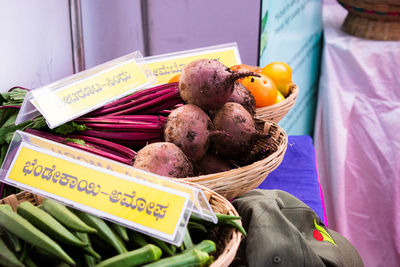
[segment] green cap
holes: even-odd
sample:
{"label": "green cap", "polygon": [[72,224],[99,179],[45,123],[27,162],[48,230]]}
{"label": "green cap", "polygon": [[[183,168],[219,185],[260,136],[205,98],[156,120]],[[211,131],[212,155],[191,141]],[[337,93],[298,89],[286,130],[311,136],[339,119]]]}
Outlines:
{"label": "green cap", "polygon": [[348,240],[340,234],[326,227],[313,210],[303,202],[289,193],[279,190],[265,190],[257,189],[249,192],[233,201],[233,204],[242,218],[242,223],[248,234],[247,238],[243,240],[232,266],[264,266],[302,266],[306,267],[319,266],[335,266],[352,267],[365,266],[358,252]]}

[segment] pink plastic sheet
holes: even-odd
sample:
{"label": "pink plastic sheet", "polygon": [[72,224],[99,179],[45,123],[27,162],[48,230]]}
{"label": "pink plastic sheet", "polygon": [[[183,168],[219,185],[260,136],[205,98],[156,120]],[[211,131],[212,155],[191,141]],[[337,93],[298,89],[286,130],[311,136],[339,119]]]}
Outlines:
{"label": "pink plastic sheet", "polygon": [[347,13],[339,4],[324,5],[324,42],[318,102],[314,137],[320,178],[324,196],[329,227],[338,231],[350,240],[359,252],[367,266],[399,266],[400,262],[400,42],[375,41],[362,39],[345,34],[339,29]]}

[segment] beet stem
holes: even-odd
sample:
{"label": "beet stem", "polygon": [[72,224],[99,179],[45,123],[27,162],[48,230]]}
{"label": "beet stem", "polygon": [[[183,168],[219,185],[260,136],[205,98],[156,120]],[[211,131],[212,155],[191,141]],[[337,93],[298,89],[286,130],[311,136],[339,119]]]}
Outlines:
{"label": "beet stem", "polygon": [[93,147],[90,146],[90,144],[86,145],[83,145],[71,142],[67,142],[66,145],[73,147],[78,148],[82,150],[96,154],[107,158],[113,160],[123,163],[131,165],[132,163],[132,159],[118,156],[109,152]]}
{"label": "beet stem", "polygon": [[133,131],[125,132],[111,132],[92,130],[86,130],[82,132],[80,132],[84,135],[102,138],[109,140],[146,140],[160,137],[162,134],[162,132],[156,132],[158,133],[150,132],[131,132]]}
{"label": "beet stem", "polygon": [[115,150],[123,154],[132,159],[134,158],[137,153],[131,149],[128,148],[119,144],[114,143],[107,140],[97,138],[89,136],[81,135],[70,135],[67,137],[71,138],[85,140],[83,141],[88,142],[100,145],[110,149]]}
{"label": "beet stem", "polygon": [[89,128],[102,129],[109,131],[117,130],[132,131],[136,130],[139,131],[159,131],[163,129],[163,125],[159,124],[150,123],[146,123],[140,122],[142,123],[132,124],[128,124],[110,123],[106,124],[98,123],[88,123],[84,124]]}
{"label": "beet stem", "polygon": [[120,115],[118,116],[107,116],[88,118],[89,117],[75,119],[76,122],[85,123],[101,123],[108,124],[106,123],[117,124],[150,124],[162,122],[166,121],[166,118],[161,116],[149,115]]}
{"label": "beet stem", "polygon": [[169,90],[164,90],[155,92],[130,101],[119,105],[108,108],[101,108],[90,114],[95,115],[101,115],[108,114],[122,110],[126,109],[127,108],[137,106],[143,103],[145,103],[160,96],[167,94],[167,93],[175,91],[177,89],[171,89],[173,90],[167,89]]}
{"label": "beet stem", "polygon": [[96,114],[98,110],[99,111],[123,104],[126,102],[142,97],[146,95],[154,93],[162,90],[169,89],[177,89],[179,84],[175,83],[166,83],[168,84],[164,84],[150,88],[137,92],[110,103],[105,105],[99,109],[93,111],[93,114]]}
{"label": "beet stem", "polygon": [[165,109],[166,108],[172,108],[170,107],[175,106],[176,103],[182,103],[182,99],[180,97],[176,97],[178,98],[175,98],[158,106],[155,106],[151,108],[143,110],[136,112],[139,114],[150,114],[159,112]]}
{"label": "beet stem", "polygon": [[3,105],[5,106],[0,106],[0,109],[13,108],[20,109],[21,107],[22,106],[14,105]]}
{"label": "beet stem", "polygon": [[233,71],[231,77],[230,76],[231,81],[235,81],[242,78],[249,77],[247,76],[262,77],[257,73],[246,71],[240,72],[242,71]]}
{"label": "beet stem", "polygon": [[[125,114],[137,112],[141,110],[145,110],[152,107],[156,107],[153,109],[157,109],[161,103],[163,103],[163,107],[159,110],[165,109],[165,106],[173,106],[175,105],[177,101],[174,99],[178,98],[179,99],[180,97],[178,89],[174,90],[174,91],[156,98],[149,101],[127,109],[122,110],[117,112],[111,113],[108,115],[123,115]],[[169,101],[171,100],[175,100],[176,101],[171,102]]]}
{"label": "beet stem", "polygon": [[[25,131],[32,134],[60,143],[83,150],[94,153],[101,156],[114,160],[128,164],[132,164],[132,156],[127,157],[123,157],[110,153],[109,150],[105,151],[100,148],[95,148],[90,146],[90,143],[83,145],[67,141],[67,137],[63,137],[53,134],[29,128],[25,130]],[[117,145],[119,144],[115,144],[113,145]]]}

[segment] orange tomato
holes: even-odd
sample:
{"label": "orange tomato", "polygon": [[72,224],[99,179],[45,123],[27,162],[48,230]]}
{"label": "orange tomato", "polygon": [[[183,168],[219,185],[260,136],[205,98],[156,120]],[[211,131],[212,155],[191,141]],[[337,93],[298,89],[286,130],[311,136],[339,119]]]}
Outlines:
{"label": "orange tomato", "polygon": [[263,68],[261,67],[257,67],[259,66],[255,67],[254,72],[259,74],[263,74],[262,73]]}
{"label": "orange tomato", "polygon": [[171,78],[170,79],[168,82],[168,83],[179,82],[180,76],[182,74],[178,74],[176,75]]}
{"label": "orange tomato", "polygon": [[239,65],[235,65],[229,68],[234,71],[241,70],[241,69],[243,70],[247,70],[252,72],[259,73],[261,74],[262,70],[262,68],[257,66],[255,66],[244,64],[237,64]]}
{"label": "orange tomato", "polygon": [[272,62],[264,67],[262,70],[262,74],[263,74],[271,78],[274,82],[279,91],[286,97],[288,95],[292,81],[292,70],[290,66],[286,63],[282,62]]}
{"label": "orange tomato", "polygon": [[[262,73],[262,68],[257,66],[253,66],[245,64],[238,64],[240,65],[235,65],[229,68],[233,71],[244,70],[246,70],[252,72],[254,72],[260,74]],[[240,82],[244,79],[238,79],[238,82]]]}
{"label": "orange tomato", "polygon": [[237,64],[239,65],[235,65],[229,68],[233,71],[242,70],[254,71],[254,67],[249,65],[243,64]]}
{"label": "orange tomato", "polygon": [[241,83],[249,90],[254,97],[256,102],[256,108],[272,105],[276,103],[277,95],[278,91],[272,79],[271,79],[265,75],[261,74],[260,73],[260,77],[256,77],[250,76],[242,79]]}

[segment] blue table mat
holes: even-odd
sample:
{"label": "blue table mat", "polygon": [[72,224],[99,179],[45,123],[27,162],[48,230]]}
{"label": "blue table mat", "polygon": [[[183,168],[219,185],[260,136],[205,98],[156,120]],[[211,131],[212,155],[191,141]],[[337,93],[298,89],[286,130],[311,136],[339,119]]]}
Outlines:
{"label": "blue table mat", "polygon": [[279,189],[287,192],[297,197],[314,210],[321,220],[326,223],[326,218],[324,215],[323,200],[321,196],[320,186],[318,176],[315,157],[315,150],[310,136],[305,135],[292,136],[288,136],[288,146],[282,162],[274,171],[270,173],[264,181],[259,185],[258,189]]}

